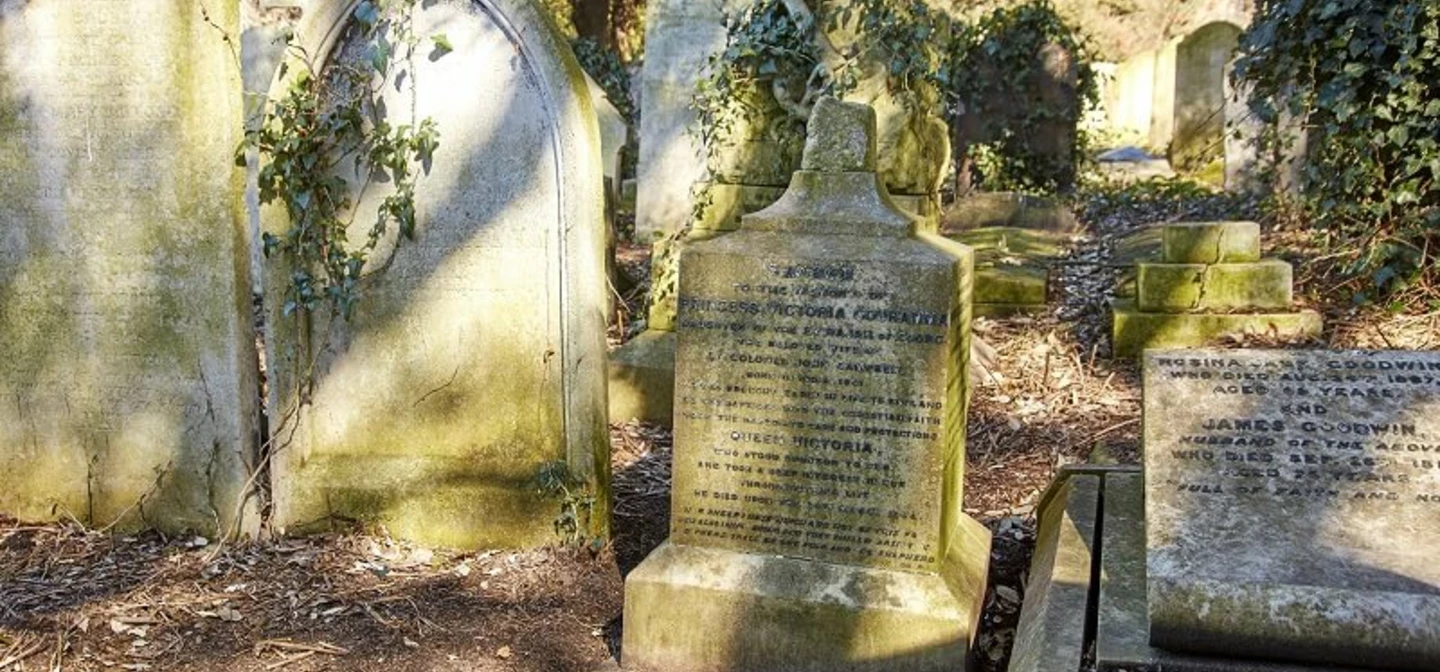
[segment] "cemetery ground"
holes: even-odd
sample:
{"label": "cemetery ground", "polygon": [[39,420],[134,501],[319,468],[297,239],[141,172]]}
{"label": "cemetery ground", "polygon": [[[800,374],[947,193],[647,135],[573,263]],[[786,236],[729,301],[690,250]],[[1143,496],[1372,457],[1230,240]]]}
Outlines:
{"label": "cemetery ground", "polygon": [[[630,423],[612,427],[615,505],[613,543],[605,547],[569,546],[529,552],[491,551],[464,554],[411,546],[341,520],[330,535],[219,545],[208,539],[119,534],[73,524],[29,525],[0,517],[0,672],[16,670],[514,670],[590,672],[615,655],[620,637],[623,576],[665,538],[669,517],[670,434],[661,427]],[[1085,193],[1077,213],[1086,227],[1054,274],[1050,311],[1045,315],[975,322],[976,333],[995,349],[993,370],[976,380],[969,421],[965,508],[995,533],[988,597],[979,635],[979,670],[1004,671],[1019,611],[1034,533],[1033,508],[1058,471],[1069,464],[1139,461],[1140,399],[1136,364],[1109,358],[1107,298],[1127,261],[1129,234],[1158,221],[1255,218],[1254,205],[1242,199],[1153,184]],[[1318,257],[1301,231],[1269,227],[1266,252],[1296,263],[1298,296],[1326,316],[1325,347],[1434,349],[1440,330],[1440,312],[1411,305],[1393,311],[1353,307],[1337,270],[1341,260]],[[647,277],[642,248],[621,250],[621,263],[633,278]]]}

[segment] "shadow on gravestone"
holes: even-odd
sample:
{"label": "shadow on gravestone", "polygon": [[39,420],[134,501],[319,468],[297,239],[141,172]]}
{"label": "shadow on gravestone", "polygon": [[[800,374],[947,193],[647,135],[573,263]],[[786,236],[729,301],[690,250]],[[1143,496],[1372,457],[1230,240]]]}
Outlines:
{"label": "shadow on gravestone", "polygon": [[1440,545],[1434,512],[1440,500],[1440,424],[1440,359],[1425,353],[1385,352],[1180,350],[1147,352],[1145,371],[1146,554],[1150,640],[1154,646],[1191,653],[1423,671],[1440,667],[1440,571],[1432,560]]}
{"label": "shadow on gravestone", "polygon": [[[101,4],[59,0],[0,2],[0,340],[6,353],[0,366],[0,509],[24,519],[74,518],[90,525],[217,533],[236,530],[254,510],[239,506],[256,445],[255,363],[238,171],[233,166],[233,150],[241,135],[239,72],[220,32],[202,16],[202,3]],[[210,20],[234,34],[238,25],[238,7],[210,12]]]}
{"label": "shadow on gravestone", "polygon": [[[434,118],[442,138],[429,173],[417,182],[417,239],[396,245],[393,237],[374,252],[353,320],[302,325],[278,311],[284,274],[270,273],[272,418],[285,418],[310,350],[315,349],[314,389],[293,426],[275,429],[283,446],[274,461],[275,523],[295,531],[336,519],[377,522],[398,536],[436,545],[522,547],[553,543],[561,502],[539,495],[535,481],[541,470],[559,464],[596,498],[590,533],[606,534],[609,511],[608,434],[605,427],[603,211],[598,131],[583,75],[567,47],[535,8],[517,0],[427,2],[415,11],[415,30],[421,35],[445,33],[454,50],[440,58],[415,58],[416,116]],[[353,1],[312,7],[301,35],[313,53],[348,59],[360,55],[342,33]],[[389,110],[410,110],[408,93],[386,92]],[[357,209],[370,212],[384,193],[366,193]],[[283,213],[266,213],[267,228],[283,227]]]}

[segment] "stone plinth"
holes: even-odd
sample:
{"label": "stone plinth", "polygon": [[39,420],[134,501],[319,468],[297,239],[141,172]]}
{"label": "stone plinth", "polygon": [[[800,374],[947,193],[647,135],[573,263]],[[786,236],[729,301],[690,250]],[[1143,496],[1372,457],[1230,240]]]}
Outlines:
{"label": "stone plinth", "polygon": [[[413,242],[386,238],[368,261],[363,294],[350,321],[314,316],[313,332],[281,312],[284,272],[272,273],[268,354],[272,377],[271,419],[285,418],[296,403],[297,386],[313,365],[315,380],[294,425],[271,424],[284,449],[273,460],[275,520],[283,529],[305,530],[336,517],[380,523],[398,537],[451,547],[527,547],[553,543],[560,500],[540,494],[535,481],[542,474],[566,473],[574,490],[595,495],[585,533],[603,535],[608,521],[608,434],[606,424],[604,222],[600,138],[589,89],[569,46],[533,4],[519,0],[443,0],[414,5],[416,35],[446,34],[453,50],[439,58],[414,58],[415,119],[433,118],[442,136],[432,164],[416,184],[417,232]],[[341,39],[352,2],[314,5],[297,33],[309,53],[324,61],[363,57],[362,46]],[[384,92],[392,123],[414,123],[409,86]],[[373,184],[358,205],[364,223],[385,190]],[[283,213],[269,213],[271,231],[284,228]]]}
{"label": "stone plinth", "polygon": [[1148,353],[1145,360],[1146,561],[1151,644],[1168,650],[1419,671],[1440,669],[1440,528],[1436,524],[1440,482],[1440,355],[1402,352],[1180,351]]}
{"label": "stone plinth", "polygon": [[608,373],[609,418],[612,423],[620,423],[635,419],[670,426],[673,415],[675,336],[673,331],[647,330],[610,354]]}
{"label": "stone plinth", "polygon": [[239,3],[184,1],[130,3],[71,0],[0,2],[0,353],[0,511],[27,520],[77,519],[89,525],[213,534],[236,531],[256,507],[241,505],[255,460],[258,407],[247,229],[242,200],[244,173],[234,167],[234,152],[243,135],[240,63],[222,37],[240,35]]}
{"label": "stone plinth", "polygon": [[1093,550],[1099,514],[1102,476],[1090,474],[1061,475],[1043,498],[1038,508],[1036,544],[1025,586],[1026,590],[1008,672],[1077,672],[1086,651],[1086,615],[1092,584]]}
{"label": "stone plinth", "polygon": [[1161,260],[1137,262],[1133,298],[1112,301],[1114,355],[1132,358],[1147,348],[1196,347],[1232,338],[1247,337],[1294,340],[1318,336],[1322,325],[1318,312],[1293,309],[1293,269],[1288,262],[1262,258],[1259,225],[1253,222],[1169,223],[1158,228]]}
{"label": "stone plinth", "polygon": [[1293,302],[1293,272],[1290,263],[1277,260],[1267,260],[1262,262],[1227,264],[1163,264],[1143,263],[1137,264],[1137,307],[1143,312],[1165,312],[1218,311],[1256,309],[1273,311],[1289,309]]}
{"label": "stone plinth", "polygon": [[623,663],[636,670],[806,670],[957,669],[965,664],[983,597],[990,535],[961,511],[964,460],[965,368],[968,362],[971,254],[965,247],[918,230],[922,225],[889,202],[874,171],[874,117],[864,113],[857,132],[854,107],[824,98],[811,121],[811,133],[826,136],[807,163],[827,170],[797,172],[786,195],[772,207],[744,218],[739,231],[687,247],[680,282],[676,367],[676,447],[670,540],[627,579]]}

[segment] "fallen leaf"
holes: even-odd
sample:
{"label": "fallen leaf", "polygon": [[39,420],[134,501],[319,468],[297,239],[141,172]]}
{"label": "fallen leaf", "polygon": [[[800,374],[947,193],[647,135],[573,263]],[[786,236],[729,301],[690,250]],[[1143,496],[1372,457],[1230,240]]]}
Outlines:
{"label": "fallen leaf", "polygon": [[513,655],[510,647],[507,645],[499,648],[496,652],[496,656],[502,659],[509,659]]}

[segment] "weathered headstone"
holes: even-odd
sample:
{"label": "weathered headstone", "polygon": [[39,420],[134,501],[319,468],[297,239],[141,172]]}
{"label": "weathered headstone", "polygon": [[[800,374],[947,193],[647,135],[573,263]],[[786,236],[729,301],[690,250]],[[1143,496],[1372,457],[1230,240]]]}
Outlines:
{"label": "weathered headstone", "polygon": [[689,129],[697,117],[690,103],[709,56],[723,47],[726,39],[725,18],[746,5],[748,0],[724,0],[701,2],[690,0],[657,0],[648,4],[646,18],[646,55],[641,82],[640,149],[637,169],[636,240],[650,241],[679,228],[691,214],[691,186],[705,177],[704,149]]}
{"label": "weathered headstone", "polygon": [[1234,657],[1252,657],[1418,671],[1440,669],[1440,446],[1440,354],[1410,352],[1252,351],[1173,351],[1148,353],[1145,362],[1145,468],[1146,564],[1151,645],[1169,650]]}
{"label": "weathered headstone", "polygon": [[812,117],[803,166],[778,204],[743,219],[741,231],[688,247],[681,277],[677,364],[676,444],[671,537],[627,578],[623,656],[626,668],[644,670],[936,670],[963,667],[975,631],[988,561],[989,533],[962,512],[966,362],[968,358],[971,252],[931,233],[888,201],[876,177],[875,119],[869,107],[822,99]]}
{"label": "weathered headstone", "polygon": [[[533,484],[542,471],[566,474],[595,496],[594,531],[602,531],[608,515],[608,439],[605,421],[605,300],[602,180],[598,130],[587,85],[569,47],[533,5],[521,0],[446,0],[416,4],[412,21],[419,36],[444,32],[454,50],[437,58],[414,58],[415,116],[434,119],[442,138],[428,173],[417,182],[417,239],[376,250],[352,321],[316,317],[310,337],[273,299],[269,349],[272,374],[271,425],[277,441],[274,475],[275,520],[292,528],[333,516],[382,522],[396,536],[450,546],[531,546],[554,540],[553,523],[564,503],[541,496]],[[343,36],[351,2],[312,6],[299,33],[308,53],[346,59],[354,50]],[[314,353],[314,384],[293,425],[280,426],[296,406],[296,389]],[[386,88],[387,109],[409,116],[409,89]],[[372,189],[359,206],[370,210],[383,193]]]}
{"label": "weathered headstone", "polygon": [[1170,148],[1171,162],[1177,170],[1205,175],[1215,161],[1222,158],[1224,150],[1226,96],[1224,83],[1227,63],[1232,59],[1242,30],[1237,26],[1226,22],[1214,22],[1204,26],[1184,38],[1177,47],[1175,56],[1174,133]]}
{"label": "weathered headstone", "polygon": [[254,455],[257,396],[246,243],[241,196],[243,174],[234,168],[233,153],[241,134],[240,74],[222,31],[238,35],[238,5],[189,1],[139,3],[86,0],[0,1],[0,351],[0,474],[0,511],[31,519],[73,516],[94,525],[152,526],[167,530],[231,531]]}

